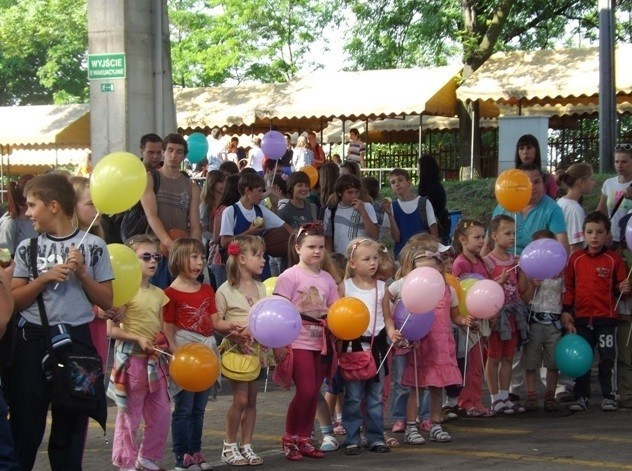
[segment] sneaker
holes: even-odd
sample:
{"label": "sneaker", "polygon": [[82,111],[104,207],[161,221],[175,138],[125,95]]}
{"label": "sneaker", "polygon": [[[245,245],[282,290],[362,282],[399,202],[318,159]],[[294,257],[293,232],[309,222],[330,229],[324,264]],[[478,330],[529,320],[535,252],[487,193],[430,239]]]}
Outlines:
{"label": "sneaker", "polygon": [[526,411],[535,412],[533,411],[538,411],[539,407],[537,396],[534,393],[533,395],[529,394],[524,404]]}
{"label": "sneaker", "polygon": [[601,406],[602,411],[615,411],[618,409],[618,405],[616,400],[607,398],[602,401]]}
{"label": "sneaker", "polygon": [[176,458],[175,471],[201,471],[201,469],[191,454],[185,453],[182,457]]}
{"label": "sneaker", "polygon": [[341,422],[337,421],[332,422],[333,427],[333,431],[334,435],[346,435],[347,433]]}
{"label": "sneaker", "polygon": [[203,455],[199,452],[192,454],[192,457],[195,461],[199,467],[201,471],[209,471],[213,469],[213,466],[207,462]]}
{"label": "sneaker", "polygon": [[319,447],[321,451],[326,452],[330,452],[335,451],[339,448],[339,444],[335,436],[331,435],[324,435],[320,447]]}
{"label": "sneaker", "polygon": [[572,393],[572,388],[566,387],[568,386],[563,386],[563,385],[558,387],[556,391],[555,398],[558,402],[570,402],[573,400]]}
{"label": "sneaker", "polygon": [[165,470],[151,460],[139,456],[136,461],[134,470],[138,471],[163,471]]}
{"label": "sneaker", "polygon": [[392,430],[393,433],[404,433],[406,429],[406,426],[405,421],[401,420],[397,420],[393,425]]}
{"label": "sneaker", "polygon": [[577,399],[570,405],[570,410],[578,412],[579,411],[583,411],[588,410],[588,399],[584,397],[581,397]]}

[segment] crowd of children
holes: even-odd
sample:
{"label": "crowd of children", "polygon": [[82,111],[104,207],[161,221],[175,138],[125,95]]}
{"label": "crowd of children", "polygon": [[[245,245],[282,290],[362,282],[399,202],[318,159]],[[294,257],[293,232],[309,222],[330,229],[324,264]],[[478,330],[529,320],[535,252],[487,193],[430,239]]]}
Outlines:
{"label": "crowd of children", "polygon": [[[494,215],[488,227],[476,220],[463,218],[454,229],[451,247],[438,242],[437,218],[427,197],[413,195],[409,173],[401,169],[392,169],[389,180],[396,201],[372,201],[360,180],[352,174],[330,177],[329,161],[321,167],[324,195],[312,198],[308,174],[295,171],[287,180],[288,199],[274,202],[274,212],[261,204],[267,186],[257,173],[216,179],[224,184],[207,205],[210,252],[200,240],[185,237],[176,240],[165,255],[153,237],[139,234],[124,242],[138,256],[143,278],[135,297],[122,307],[112,308],[112,273],[104,241],[93,235],[83,238],[83,230],[92,226],[87,180],[76,181],[74,190],[65,177],[54,174],[37,177],[25,186],[27,213],[38,233],[38,277],[33,279],[29,241],[22,242],[15,250],[16,267],[12,287],[16,308],[22,309],[13,379],[7,390],[17,459],[24,469],[31,469],[43,434],[50,393],[44,373],[33,375],[46,351],[37,298],[41,292],[51,323],[68,325],[68,336],[93,342],[103,358],[103,331],[116,341],[107,394],[118,405],[111,462],[121,470],[160,470],[170,427],[176,471],[196,471],[213,469],[202,453],[204,416],[212,388],[197,393],[179,389],[168,377],[169,356],[181,345],[193,342],[205,345],[217,353],[229,352],[256,357],[263,367],[273,367],[275,382],[294,389],[280,443],[289,461],[320,458],[342,446],[345,455],[359,455],[363,447],[380,454],[402,445],[398,438],[384,434],[386,424],[408,445],[421,445],[427,439],[441,443],[453,440],[444,423],[458,411],[469,417],[490,417],[538,410],[538,372],[544,366],[544,410],[560,410],[554,394],[559,377],[553,354],[556,343],[565,332],[582,335],[599,354],[599,379],[605,412],[619,408],[616,375],[618,312],[624,312],[630,287],[625,260],[607,246],[611,222],[602,212],[590,213],[572,235],[573,251],[565,271],[551,279],[533,279],[520,269],[515,251],[517,226],[513,216]],[[290,300],[301,316],[300,334],[289,346],[271,349],[255,341],[248,329],[248,312],[265,295],[270,266],[263,235],[267,230],[284,228],[291,235],[286,256],[279,257],[280,272],[272,293]],[[438,271],[446,280],[430,331],[420,340],[407,340],[392,316],[409,273],[421,267]],[[262,465],[253,443],[259,382],[229,378],[233,398],[227,413],[221,460],[232,466]],[[80,469],[87,417],[62,415],[53,407],[53,446],[49,451],[52,469]],[[497,315],[485,320],[470,317],[452,280],[491,279],[502,287],[505,302]],[[336,340],[325,322],[330,306],[343,296],[361,299],[370,314],[367,328],[356,340]],[[337,356],[350,352],[370,352],[378,371],[364,380],[343,380]],[[591,393],[590,371],[575,380],[571,410],[586,410]],[[511,398],[509,389],[517,350],[521,350],[526,396],[522,402]],[[567,205],[572,205],[591,184],[583,182],[593,177],[583,166],[571,172]],[[149,283],[164,256],[174,281],[163,291]],[[377,240],[385,226],[394,243],[394,253]],[[204,281],[206,257],[211,261],[216,289]],[[556,238],[549,230],[538,230],[530,238]],[[315,423],[320,423],[321,443],[315,442]],[[485,252],[486,236],[493,242],[491,250]],[[69,298],[75,310],[68,316]],[[490,396],[484,398],[484,381]],[[45,395],[32,394],[39,387]],[[136,438],[142,422],[142,438]]]}

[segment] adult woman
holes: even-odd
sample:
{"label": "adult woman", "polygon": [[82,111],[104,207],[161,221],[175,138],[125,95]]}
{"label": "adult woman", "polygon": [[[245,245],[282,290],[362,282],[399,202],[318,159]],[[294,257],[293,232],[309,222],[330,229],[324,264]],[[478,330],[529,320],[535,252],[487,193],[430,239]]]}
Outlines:
{"label": "adult woman", "polygon": [[202,237],[204,241],[208,242],[212,240],[213,236],[212,229],[213,231],[214,212],[217,207],[224,189],[224,183],[226,176],[221,170],[211,170],[208,174],[201,192],[200,205],[200,220],[202,227]]}
{"label": "adult woman", "polygon": [[419,158],[419,176],[418,195],[427,197],[431,204],[436,217],[439,235],[442,243],[449,245],[450,223],[449,213],[446,207],[447,202],[447,198],[445,190],[441,182],[440,172],[440,168],[436,160],[432,155],[424,154]]}
{"label": "adult woman", "polygon": [[[623,235],[619,227],[619,220],[632,209],[632,190],[631,186],[632,182],[632,144],[617,144],[614,150],[614,163],[617,176],[607,179],[602,186],[602,194],[598,203],[597,210],[602,212],[610,217],[612,224],[611,232],[613,244],[617,246]],[[618,207],[614,213],[613,212],[618,203]]]}
{"label": "adult woman", "polygon": [[[515,162],[515,168],[519,168],[521,165],[533,163],[540,168],[542,168],[541,152],[539,142],[536,137],[530,134],[526,134],[519,138],[516,145]],[[557,188],[557,184],[554,176],[545,172],[546,177],[545,186],[547,195],[554,199],[556,198]]]}
{"label": "adult woman", "polygon": [[18,245],[22,240],[29,238],[37,237],[37,232],[35,231],[31,220],[25,217],[25,213],[27,208],[26,200],[23,194],[23,190],[27,182],[35,176],[31,174],[25,174],[20,177],[17,182],[14,181],[10,182],[7,194],[8,206],[7,212],[0,219],[0,247],[4,248],[8,248],[13,256]]}
{"label": "adult woman", "polygon": [[318,208],[318,219],[322,221],[324,216],[324,212],[328,205],[330,197],[335,193],[335,185],[340,173],[339,166],[332,162],[327,161],[318,169],[319,176],[318,185],[320,192],[319,199],[315,200],[308,200],[317,204]]}

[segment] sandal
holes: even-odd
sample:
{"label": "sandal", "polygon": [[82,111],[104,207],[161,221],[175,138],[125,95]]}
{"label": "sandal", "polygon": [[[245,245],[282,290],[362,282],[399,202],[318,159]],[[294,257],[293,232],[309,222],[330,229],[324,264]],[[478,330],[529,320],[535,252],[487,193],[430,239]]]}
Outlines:
{"label": "sandal", "polygon": [[396,438],[392,437],[391,437],[386,440],[386,445],[390,448],[396,448],[401,447],[401,443]]}
{"label": "sandal", "polygon": [[466,413],[468,417],[479,417],[483,416],[484,412],[480,410],[475,407],[470,407],[472,408],[468,409]]}
{"label": "sandal", "polygon": [[425,443],[425,440],[416,427],[408,427],[405,434],[404,443],[414,445],[421,445]]}
{"label": "sandal", "polygon": [[298,450],[301,455],[312,458],[324,458],[324,452],[314,447],[310,438],[300,438],[297,440]]}
{"label": "sandal", "polygon": [[451,441],[451,436],[447,432],[443,430],[440,424],[435,423],[432,427],[430,431],[430,440],[437,442],[447,442]]}
{"label": "sandal", "polygon": [[282,439],[282,447],[286,459],[292,461],[298,461],[303,460],[303,456],[300,452],[298,448],[297,443],[295,438],[285,437],[285,435]]}
{"label": "sandal", "polygon": [[263,459],[256,454],[253,449],[251,444],[244,444],[241,449],[242,456],[247,460],[249,465],[254,466],[260,465],[263,463]]}
{"label": "sandal", "polygon": [[514,414],[514,411],[508,407],[504,400],[498,399],[498,400],[494,401],[492,405],[491,410],[496,414],[504,414],[509,415]]}
{"label": "sandal", "polygon": [[223,444],[223,448],[221,456],[221,460],[232,466],[245,466],[249,464],[248,460],[240,453],[237,443],[228,443],[224,441]]}
{"label": "sandal", "polygon": [[356,456],[360,454],[360,447],[357,445],[354,444],[346,446],[345,450],[345,454],[349,456]]}
{"label": "sandal", "polygon": [[376,443],[370,447],[370,451],[377,453],[386,453],[390,452],[390,448],[383,442],[378,442]]}

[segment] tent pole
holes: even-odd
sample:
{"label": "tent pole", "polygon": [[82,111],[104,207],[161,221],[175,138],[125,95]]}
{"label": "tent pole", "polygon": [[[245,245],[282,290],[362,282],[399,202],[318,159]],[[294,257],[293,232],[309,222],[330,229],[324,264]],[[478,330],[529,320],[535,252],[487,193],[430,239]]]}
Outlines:
{"label": "tent pole", "polygon": [[345,137],[346,133],[345,128],[345,120],[343,117],[342,121],[342,125],[341,142],[341,147],[342,159],[343,163],[346,159],[345,158]]}
{"label": "tent pole", "polygon": [[[474,106],[471,106],[471,139],[470,172],[470,180],[473,180],[474,168],[473,170],[474,158],[474,137],[475,139],[474,132],[474,123],[475,115]],[[471,102],[470,105],[472,105]]]}
{"label": "tent pole", "polygon": [[419,115],[419,121],[418,142],[418,160],[421,159],[422,149],[422,131],[423,117],[423,113]]}

